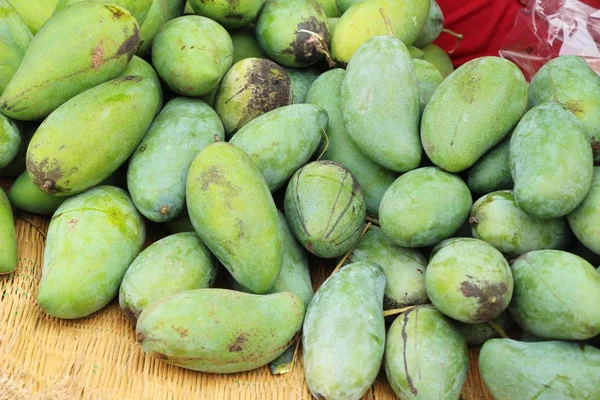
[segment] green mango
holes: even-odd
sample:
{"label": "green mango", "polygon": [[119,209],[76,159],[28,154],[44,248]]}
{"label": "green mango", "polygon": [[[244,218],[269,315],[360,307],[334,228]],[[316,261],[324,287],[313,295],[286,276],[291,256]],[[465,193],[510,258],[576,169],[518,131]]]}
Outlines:
{"label": "green mango", "polygon": [[571,229],[580,242],[595,253],[600,255],[600,167],[594,167],[593,174],[593,179],[591,187],[584,199],[577,207],[577,208],[567,215],[568,222]]}
{"label": "green mango", "polygon": [[225,140],[223,126],[214,110],[200,100],[178,97],[167,103],[150,127],[130,159],[127,174],[127,185],[134,203],[140,212],[147,218],[156,222],[163,222],[177,217],[185,208],[186,180],[189,168],[198,152],[213,142]]}
{"label": "green mango", "polygon": [[[484,343],[488,340],[499,336],[499,333],[494,328],[493,329],[487,321],[483,323],[474,324],[464,323],[458,323],[458,327],[464,336],[469,346],[480,345]],[[513,326],[514,321],[511,317],[509,312],[505,311],[492,321],[496,324],[505,332]]]}
{"label": "green mango", "polygon": [[380,225],[385,235],[397,245],[405,247],[419,247],[433,245],[453,235],[461,226],[467,218],[472,205],[471,195],[466,185],[460,177],[443,171],[435,167],[424,167],[409,172],[399,177],[386,192],[381,202],[379,213]]}
{"label": "green mango", "polygon": [[10,273],[16,270],[18,262],[17,243],[14,218],[13,217],[12,208],[8,198],[3,190],[0,188],[0,275]]}
{"label": "green mango", "polygon": [[510,140],[506,139],[483,155],[468,171],[466,181],[469,188],[473,193],[480,194],[486,194],[497,190],[512,189],[514,185],[510,170],[509,161],[509,150]]}
{"label": "green mango", "polygon": [[469,221],[471,225],[473,237],[488,242],[508,257],[513,258],[533,250],[550,249],[564,249],[569,244],[570,234],[566,220],[562,218],[543,220],[531,216],[519,208],[511,191],[497,191],[485,195],[476,201],[472,208]]}
{"label": "green mango", "polygon": [[293,94],[290,80],[284,69],[270,60],[262,58],[246,58],[233,65],[225,75],[215,94],[213,105],[215,110],[223,122],[225,133],[229,137],[255,118],[277,108],[291,104],[293,100]]}
{"label": "green mango", "polygon": [[302,342],[303,354],[303,364],[306,382],[314,398],[322,399],[359,399],[371,386],[376,378],[380,368],[385,346],[385,327],[382,306],[385,281],[384,273],[378,265],[371,263],[355,263],[344,267],[326,280],[316,292],[307,310],[303,330]]}
{"label": "green mango", "polygon": [[482,57],[468,62],[441,83],[431,98],[423,115],[421,123],[421,139],[425,152],[434,164],[449,172],[460,172],[472,166],[480,157],[497,144],[513,129],[525,111],[527,104],[527,84],[522,73],[516,65],[509,61],[498,57]]}
{"label": "green mango", "polygon": [[442,82],[444,79],[441,74],[434,65],[422,59],[413,59],[413,65],[415,70],[417,81],[417,85],[419,93],[420,107],[420,115],[422,115],[428,102],[437,88]]}
{"label": "green mango", "polygon": [[561,217],[573,211],[584,199],[591,186],[593,177],[593,155],[586,136],[574,115],[560,104],[549,102],[533,108],[522,118],[512,136],[509,149],[509,164],[514,183],[514,196],[520,209],[539,219],[549,219]]}
{"label": "green mango", "polygon": [[336,1],[337,0],[317,0],[318,3],[320,3],[324,10],[328,18],[335,18],[340,16],[341,15],[340,11],[337,6]]}
{"label": "green mango", "polygon": [[255,36],[253,29],[240,29],[233,31],[229,31],[230,36],[233,44],[233,65],[242,60],[248,58],[266,58],[266,56],[259,44]]}
{"label": "green mango", "polygon": [[143,25],[142,23],[140,27],[140,43],[136,53],[139,57],[145,55],[151,48],[154,38],[162,26],[167,22],[182,15],[185,2],[185,0],[153,0]]}
{"label": "green mango", "polygon": [[188,290],[212,287],[218,271],[218,264],[215,258],[194,232],[188,232],[168,236],[152,244],[139,254],[127,270],[120,285],[119,294],[119,304],[125,316],[131,321],[135,323],[143,310],[149,305],[156,301]]}
{"label": "green mango", "polygon": [[49,195],[41,191],[32,181],[27,171],[21,173],[12,186],[8,194],[10,202],[17,208],[27,212],[44,215],[52,215],[68,197],[62,197]]}
{"label": "green mango", "polygon": [[515,286],[513,299],[509,309],[516,322],[524,329],[542,338],[566,340],[585,340],[600,334],[600,310],[597,306],[600,302],[600,276],[592,265],[578,256],[560,250],[540,250],[530,252],[518,258],[512,265]]}
{"label": "green mango", "polygon": [[256,36],[260,45],[269,57],[280,65],[291,67],[304,67],[314,64],[323,58],[324,53],[328,52],[329,34],[327,16],[322,6],[315,0],[267,0],[259,15],[256,26]]}
{"label": "green mango", "polygon": [[266,295],[256,295],[221,289],[195,289],[164,298],[144,309],[137,322],[136,329],[137,340],[141,345],[145,353],[173,365],[198,371],[216,373],[230,373],[253,370],[267,364],[285,351],[301,328],[304,314],[304,305],[293,293],[281,293]]}
{"label": "green mango", "polygon": [[[13,158],[11,162],[4,167],[0,169],[0,176],[14,178],[18,177],[22,172],[26,170],[26,156],[27,148],[31,139],[39,124],[40,123],[32,123],[18,122],[17,129],[19,130],[20,140],[19,138],[20,143],[16,154]],[[3,117],[0,113],[0,121]],[[12,152],[11,148],[10,152]]]}
{"label": "green mango", "polygon": [[188,15],[189,14],[195,14],[195,12],[191,6],[188,0],[187,2],[186,0],[185,5],[184,14]]}
{"label": "green mango", "polygon": [[17,125],[7,117],[1,114],[0,115],[0,168],[3,168],[9,165],[16,157],[19,151],[21,143],[21,134]]}
{"label": "green mango", "polygon": [[[147,16],[153,0],[111,0],[110,3],[121,7],[129,12],[137,21],[141,27]],[[100,3],[108,3],[104,0],[59,0],[54,10],[54,15],[62,11],[67,7],[71,5],[85,1],[90,1]]]}
{"label": "green mango", "polygon": [[159,104],[159,97],[153,81],[139,76],[130,76],[112,80],[82,93],[61,106],[42,123],[32,138],[27,151],[27,169],[35,185],[48,194],[63,196],[73,195],[96,185],[108,177],[124,163],[144,136],[153,119]]}
{"label": "green mango", "polygon": [[343,255],[355,246],[360,239],[361,231],[365,225],[366,211],[364,196],[359,184],[349,171],[342,166],[332,161],[315,161],[301,168],[294,174],[287,187],[284,202],[285,214],[295,236],[308,251],[321,258],[333,258]]}
{"label": "green mango", "polygon": [[128,267],[142,249],[145,238],[145,228],[143,219],[124,190],[109,186],[99,186],[86,192],[68,199],[58,208],[50,221],[43,258],[42,275],[36,301],[46,313],[59,318],[70,319],[85,317],[103,308],[117,295],[121,281]]}
{"label": "green mango", "polygon": [[541,400],[560,399],[587,399],[591,400],[600,398],[600,386],[597,381],[600,374],[600,350],[584,345],[554,341],[535,343],[526,343],[508,339],[494,339],[485,343],[481,350],[479,357],[479,372],[491,394],[495,400],[537,399]]}
{"label": "green mango", "polygon": [[186,198],[190,218],[198,235],[238,282],[255,293],[265,293],[273,286],[279,274],[283,258],[283,242],[277,210],[267,184],[260,170],[243,151],[228,143],[218,142],[209,145],[199,152],[192,164],[187,177]]}
{"label": "green mango", "polygon": [[420,49],[416,47],[412,46],[408,46],[408,49],[413,59],[421,59],[421,61],[424,57],[424,52]]}
{"label": "green mango", "polygon": [[341,14],[345,13],[351,6],[359,2],[364,1],[365,0],[336,0],[336,5]]}
{"label": "green mango", "polygon": [[395,174],[372,161],[359,150],[349,136],[343,121],[342,110],[342,102],[340,95],[342,83],[346,74],[345,70],[337,68],[324,73],[317,78],[310,88],[307,97],[306,102],[323,108],[328,113],[329,121],[327,131],[326,150],[323,154],[322,159],[336,162],[344,166],[351,172],[362,188],[365,198],[367,213],[374,216],[378,215],[380,202],[385,192],[395,179]]}
{"label": "green mango", "polygon": [[422,151],[419,138],[419,93],[416,76],[411,57],[405,45],[399,40],[390,36],[383,36],[370,39],[358,50],[348,65],[341,89],[343,120],[348,133],[359,149],[367,156],[385,168],[398,172],[405,172],[418,167],[421,160]]}
{"label": "green mango", "polygon": [[423,47],[431,43],[439,37],[444,27],[444,17],[441,9],[436,0],[430,0],[430,5],[428,17],[417,38],[413,44],[418,47]]}
{"label": "green mango", "polygon": [[196,14],[207,17],[217,22],[227,29],[233,29],[245,26],[252,22],[256,19],[266,0],[208,0],[188,0],[188,2]]}
{"label": "green mango", "polygon": [[140,43],[138,25],[129,12],[115,5],[88,1],[76,4],[52,17],[44,27],[32,40],[16,73],[0,97],[0,112],[12,118],[22,120],[36,120],[44,118],[68,100],[85,91],[120,75],[124,71]]}
{"label": "green mango", "polygon": [[262,173],[272,193],[284,185],[297,170],[307,163],[318,147],[324,131],[328,123],[328,117],[326,111],[317,106],[306,104],[298,104],[278,108],[256,118],[247,124],[231,138],[230,143],[246,153]]}
{"label": "green mango", "polygon": [[174,19],[164,24],[157,33],[152,43],[152,63],[163,81],[175,92],[181,95],[193,97],[201,96],[209,93],[215,89],[232,64],[233,46],[231,39],[227,31],[216,22],[205,17],[194,15],[190,15]]}
{"label": "green mango", "polygon": [[31,32],[35,35],[52,15],[53,12],[58,0],[7,0],[24,20]]}
{"label": "green mango", "polygon": [[159,96],[159,105],[157,108],[157,115],[161,111],[163,104],[163,94],[160,79],[157,74],[153,67],[147,62],[143,59],[137,56],[134,56],[123,73],[119,77],[135,76],[139,76],[151,79],[154,83]]}
{"label": "green mango", "polygon": [[435,66],[440,72],[444,78],[447,78],[454,70],[453,62],[449,56],[444,50],[437,46],[433,44],[428,44],[421,49],[424,53],[423,59],[429,62]]}
{"label": "green mango", "polygon": [[330,35],[330,37],[333,37],[334,33],[334,31],[336,28],[339,22],[340,18],[338,17],[334,18],[328,18],[328,23]]}
{"label": "green mango", "polygon": [[193,225],[185,208],[182,213],[177,217],[171,220],[165,222],[164,224],[167,230],[172,234],[187,232],[195,232]]}
{"label": "green mango", "polygon": [[383,304],[384,310],[401,308],[409,306],[427,303],[428,299],[425,287],[424,275],[428,260],[417,250],[397,246],[387,238],[379,227],[371,226],[350,254],[347,263],[362,262],[368,262],[378,264],[385,273],[386,281]]}
{"label": "green mango", "polygon": [[308,92],[312,84],[319,76],[319,72],[315,70],[311,69],[305,69],[287,68],[286,66],[285,70],[291,82],[293,90],[293,103],[298,104],[305,103]]}
{"label": "green mango", "polygon": [[0,61],[0,96],[6,87],[15,74],[31,41],[33,36],[22,18],[7,0],[0,0],[0,53],[2,57]]}
{"label": "green mango", "polygon": [[420,306],[398,316],[387,333],[384,365],[388,381],[394,392],[401,399],[458,399],[466,380],[469,361],[465,338],[452,322],[434,308],[429,306]]}
{"label": "green mango", "polygon": [[442,243],[432,256],[426,270],[425,281],[428,296],[435,307],[446,315],[461,322],[472,323],[479,323],[491,320],[499,316],[507,307],[513,295],[513,279],[510,268],[506,260],[498,250],[491,245],[481,240],[470,238],[460,238]]}

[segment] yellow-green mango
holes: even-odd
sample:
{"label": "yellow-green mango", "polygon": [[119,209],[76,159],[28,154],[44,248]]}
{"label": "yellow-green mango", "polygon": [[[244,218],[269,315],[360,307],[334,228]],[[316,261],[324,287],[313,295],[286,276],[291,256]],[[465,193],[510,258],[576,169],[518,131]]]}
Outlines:
{"label": "yellow-green mango", "polygon": [[146,18],[153,0],[112,0],[108,1],[102,0],[59,0],[54,10],[54,15],[69,6],[84,1],[89,1],[101,3],[108,3],[117,5],[127,10],[137,21],[140,27],[142,25]]}
{"label": "yellow-green mango", "polygon": [[421,49],[424,53],[423,59],[429,62],[435,66],[440,72],[444,78],[448,77],[454,70],[454,67],[451,59],[445,51],[439,47],[433,44],[428,44]]}
{"label": "yellow-green mango", "polygon": [[265,1],[266,0],[188,0],[188,2],[196,14],[207,17],[217,22],[227,29],[236,29],[247,25],[256,19]]}
{"label": "yellow-green mango", "polygon": [[424,52],[420,49],[416,47],[411,45],[412,46],[408,46],[408,49],[413,59],[421,59],[421,61],[424,57]]}
{"label": "yellow-green mango", "polygon": [[31,41],[33,36],[21,17],[7,0],[0,0],[0,54],[2,54],[0,61],[0,96],[16,72]]}
{"label": "yellow-green mango", "polygon": [[336,1],[337,0],[316,0],[320,3],[324,10],[328,18],[334,18],[338,17],[342,14],[341,13],[337,6]]}
{"label": "yellow-green mango", "polygon": [[470,190],[476,194],[486,194],[498,190],[513,189],[514,183],[510,172],[509,159],[509,152],[510,138],[505,140],[487,152],[469,169],[466,182]]}
{"label": "yellow-green mango", "polygon": [[1,114],[0,115],[0,168],[3,168],[9,165],[16,157],[19,151],[21,143],[21,134],[17,125],[7,117]]}
{"label": "yellow-green mango", "polygon": [[[27,148],[31,139],[39,124],[40,123],[31,123],[19,122],[17,128],[19,130],[20,138],[20,144],[16,154],[11,162],[4,167],[0,169],[0,176],[14,178],[18,177],[22,172],[26,170],[26,156]],[[0,115],[0,119],[2,119],[1,113]]]}
{"label": "yellow-green mango", "polygon": [[336,0],[335,2],[337,7],[341,14],[345,13],[351,6],[359,2],[363,1],[365,0]]}
{"label": "yellow-green mango", "polygon": [[436,0],[430,0],[430,5],[428,17],[417,38],[413,44],[418,47],[423,47],[433,42],[442,32],[444,25],[444,17],[441,9]]}
{"label": "yellow-green mango", "polygon": [[52,15],[53,12],[58,0],[6,0],[10,3],[23,19],[31,32],[35,35]]}
{"label": "yellow-green mango", "polygon": [[0,189],[0,275],[10,273],[16,270],[18,261],[17,248],[17,242],[11,203],[5,193],[4,190]]}
{"label": "yellow-green mango", "polygon": [[140,43],[136,53],[139,57],[145,55],[151,48],[153,40],[161,27],[167,22],[182,15],[185,2],[185,0],[153,0],[143,25],[142,23],[140,27]]}
{"label": "yellow-green mango", "polygon": [[19,176],[11,187],[8,195],[11,203],[17,208],[27,212],[44,215],[52,215],[56,210],[68,197],[53,196],[42,192],[32,181],[27,171],[23,171]]}
{"label": "yellow-green mango", "polygon": [[195,289],[162,299],[149,306],[141,313],[136,326],[136,337],[146,354],[177,366],[203,372],[216,373],[230,373],[253,370],[267,364],[276,358],[287,349],[302,326],[304,307],[301,301],[293,293],[279,293],[267,295],[256,295],[221,289]]}
{"label": "yellow-green mango", "polygon": [[600,167],[595,167],[594,169],[592,185],[585,198],[575,210],[568,214],[567,219],[571,229],[580,242],[584,244],[589,249],[595,253],[600,255]]}
{"label": "yellow-green mango", "polygon": [[161,83],[159,78],[156,72],[152,66],[146,61],[138,56],[134,56],[129,63],[127,67],[119,77],[135,76],[139,76],[144,77],[151,79],[154,83],[159,96],[159,105],[157,108],[157,115],[162,108],[163,102],[163,95]]}
{"label": "yellow-green mango", "polygon": [[104,82],[117,77],[123,72],[137,49],[140,40],[138,24],[128,11],[116,5],[92,2],[83,2],[74,5],[52,17],[48,22],[32,40],[15,75],[0,97],[0,112],[10,117],[21,120],[33,120],[42,119],[68,100],[79,94]]}
{"label": "yellow-green mango", "polygon": [[[458,327],[464,336],[469,346],[480,345],[493,338],[499,337],[499,333],[487,322],[476,324],[462,323],[458,323]],[[514,325],[514,321],[508,311],[505,311],[492,321],[505,332],[509,330]]]}
{"label": "yellow-green mango", "polygon": [[184,14],[188,15],[191,14],[195,14],[195,13],[189,2],[190,1],[186,1],[185,3]]}
{"label": "yellow-green mango", "polygon": [[303,69],[286,67],[285,70],[291,82],[293,94],[293,103],[298,104],[305,103],[308,91],[313,83],[319,75],[319,72],[310,68],[305,68]]}
{"label": "yellow-green mango", "polygon": [[417,79],[417,86],[419,91],[420,109],[420,115],[422,115],[428,102],[437,88],[442,82],[444,79],[439,71],[430,63],[421,59],[413,59],[413,63]]}
{"label": "yellow-green mango", "polygon": [[47,235],[42,270],[42,275],[36,301],[46,313],[59,318],[69,319],[85,317],[103,308],[117,295],[121,281],[128,267],[141,250],[145,239],[145,228],[142,216],[138,213],[126,192],[121,189],[110,186],[100,186],[68,199],[57,210],[51,219]]}
{"label": "yellow-green mango", "polygon": [[245,29],[234,30],[229,32],[233,45],[233,63],[234,65],[241,60],[248,58],[267,58],[263,50],[260,46],[254,34],[254,29],[244,28]]}
{"label": "yellow-green mango", "polygon": [[34,183],[43,191],[49,194],[64,196],[79,193],[101,182],[108,177],[124,163],[144,136],[154,117],[159,103],[158,93],[152,80],[138,76],[129,76],[112,80],[82,93],[61,106],[42,123],[32,138],[27,151],[27,169]]}
{"label": "yellow-green mango", "polygon": [[242,150],[228,143],[219,142],[209,145],[199,152],[192,164],[187,177],[186,198],[189,215],[197,234],[239,283],[255,293],[265,293],[273,286],[279,274],[283,258],[283,242],[277,210],[268,186],[260,170]]}
{"label": "yellow-green mango", "polygon": [[334,31],[336,29],[337,25],[339,22],[340,18],[339,17],[337,18],[328,18],[328,23],[330,35],[330,37],[333,37]]}

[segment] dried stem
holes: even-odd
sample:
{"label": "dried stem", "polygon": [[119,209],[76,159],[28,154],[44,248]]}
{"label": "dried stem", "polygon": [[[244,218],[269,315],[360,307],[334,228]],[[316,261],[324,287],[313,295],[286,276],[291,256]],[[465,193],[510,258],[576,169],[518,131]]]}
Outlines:
{"label": "dried stem", "polygon": [[380,224],[379,219],[375,217],[368,216],[367,215],[366,220],[376,226],[380,226]]}
{"label": "dried stem", "polygon": [[497,324],[493,321],[492,322],[491,320],[486,323],[499,334],[499,336],[505,339],[510,339],[510,336]]}
{"label": "dried stem", "polygon": [[386,310],[383,312],[383,316],[386,317],[387,317],[404,313],[405,312],[411,310],[417,306],[416,305],[405,307],[403,308]]}
{"label": "dried stem", "polygon": [[452,36],[456,38],[457,39],[455,45],[453,49],[448,52],[450,54],[454,53],[458,47],[460,43],[463,38],[463,35],[455,32],[448,29],[443,29],[442,32]]}
{"label": "dried stem", "polygon": [[389,20],[385,15],[383,8],[379,8],[379,10],[384,20],[385,26],[386,24],[386,29],[388,33],[389,36],[395,36],[393,30],[393,28],[390,21]]}
{"label": "dried stem", "polygon": [[327,133],[324,128],[321,128],[324,137],[325,143],[324,149],[317,159],[318,162],[321,159],[328,149],[329,145],[329,141]]}
{"label": "dried stem", "polygon": [[330,68],[332,68],[337,65],[332,58],[328,48],[328,44],[324,38],[315,32],[304,29],[300,29],[296,32],[306,33],[310,35],[318,41],[319,45],[317,49],[317,52],[324,55],[327,61]]}

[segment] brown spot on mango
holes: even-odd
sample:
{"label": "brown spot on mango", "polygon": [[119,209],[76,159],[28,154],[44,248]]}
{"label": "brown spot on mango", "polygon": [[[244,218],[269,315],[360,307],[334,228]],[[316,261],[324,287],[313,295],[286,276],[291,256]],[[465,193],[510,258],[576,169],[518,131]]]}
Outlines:
{"label": "brown spot on mango", "polygon": [[505,305],[503,299],[508,289],[506,284],[502,282],[500,283],[480,282],[476,283],[469,281],[463,281],[460,288],[461,292],[465,297],[476,298],[479,304],[476,315],[476,318],[481,321],[491,320],[498,315],[505,309]]}
{"label": "brown spot on mango", "polygon": [[229,351],[232,352],[238,352],[243,350],[243,347],[247,339],[246,340],[246,335],[245,333],[241,333],[229,347]]}

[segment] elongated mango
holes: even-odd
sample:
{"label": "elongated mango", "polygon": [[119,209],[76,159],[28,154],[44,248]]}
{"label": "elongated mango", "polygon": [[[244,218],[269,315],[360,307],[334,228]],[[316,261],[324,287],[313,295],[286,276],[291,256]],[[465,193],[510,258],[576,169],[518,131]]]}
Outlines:
{"label": "elongated mango", "polygon": [[419,90],[420,108],[420,115],[421,115],[436,89],[441,84],[444,78],[434,65],[422,59],[413,59],[413,63],[417,79],[417,86]]}
{"label": "elongated mango", "polygon": [[22,18],[7,0],[0,0],[0,54],[2,54],[0,61],[0,95],[1,95],[19,67],[33,36]]}
{"label": "elongated mango", "polygon": [[16,124],[8,118],[1,114],[0,115],[0,168],[3,168],[7,166],[14,160],[18,153],[21,143],[21,134]]}
{"label": "elongated mango", "polygon": [[31,32],[35,35],[46,22],[51,17],[58,0],[6,0],[10,3],[23,19]]}
{"label": "elongated mango", "polygon": [[151,79],[155,84],[156,90],[159,96],[159,104],[157,108],[157,114],[162,109],[163,101],[163,96],[161,84],[160,80],[156,72],[152,66],[146,61],[138,56],[134,56],[129,63],[127,67],[119,77],[135,76],[139,76]]}
{"label": "elongated mango", "polygon": [[568,222],[571,229],[581,243],[596,254],[600,254],[600,167],[595,167],[591,189],[589,190],[581,204],[567,216]]}
{"label": "elongated mango", "polygon": [[228,29],[233,29],[242,27],[247,25],[255,20],[260,12],[265,0],[238,0],[234,1],[226,0],[213,0],[209,1],[201,0],[189,0],[188,2],[196,14],[207,17],[217,22]]}
{"label": "elongated mango", "polygon": [[18,261],[17,250],[17,241],[11,204],[4,191],[0,188],[0,275],[10,273],[16,270]]}
{"label": "elongated mango", "polygon": [[[128,11],[137,21],[140,27],[144,22],[148,13],[153,0],[111,0],[109,3],[119,6]],[[84,1],[91,1],[101,3],[107,3],[107,1],[101,0],[59,0],[54,10],[54,14],[60,12],[69,6]]]}
{"label": "elongated mango", "polygon": [[8,194],[10,202],[16,207],[27,212],[45,215],[52,215],[56,210],[68,197],[53,196],[43,192],[33,183],[27,171],[23,171],[15,181]]}
{"label": "elongated mango", "polygon": [[312,84],[320,74],[317,71],[309,68],[307,69],[285,68],[285,70],[291,82],[293,94],[293,103],[298,104],[305,103],[308,91]]}
{"label": "elongated mango", "polygon": [[186,3],[185,0],[152,0],[152,3],[143,24],[140,27],[140,43],[136,53],[139,57],[145,55],[151,48],[153,40],[160,29],[165,23],[183,14],[183,10]]}

